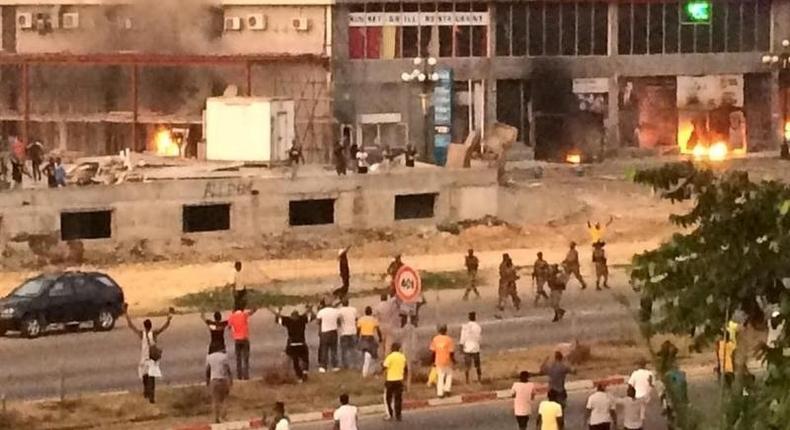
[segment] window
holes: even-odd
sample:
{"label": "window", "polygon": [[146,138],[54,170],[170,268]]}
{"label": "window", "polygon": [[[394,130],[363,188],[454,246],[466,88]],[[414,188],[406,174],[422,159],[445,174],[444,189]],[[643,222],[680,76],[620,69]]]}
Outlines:
{"label": "window", "polygon": [[110,238],[112,231],[112,211],[108,210],[100,211],[70,212],[63,212],[60,217],[61,225],[61,239],[65,241],[72,240]]}
{"label": "window", "polygon": [[529,117],[528,113],[529,105],[529,81],[523,80],[497,80],[496,85],[496,105],[497,121],[516,127],[520,131],[517,140],[523,142],[529,142]]}
{"label": "window", "polygon": [[434,218],[434,207],[437,194],[431,193],[427,194],[421,194],[399,195],[395,196],[395,220],[419,219]]}
{"label": "window", "polygon": [[350,6],[349,29],[349,57],[353,59],[385,59],[435,56],[446,57],[482,57],[487,55],[488,8],[485,3],[467,2],[453,3],[400,3],[396,2],[359,4]]}
{"label": "window", "polygon": [[681,22],[680,16],[683,3],[677,0],[657,0],[653,2],[645,2],[641,0],[628,0],[618,4],[619,41],[618,52],[623,55],[690,53],[731,52],[756,52],[769,50],[771,19],[770,12],[771,0],[713,0],[710,24],[685,24]]}
{"label": "window", "polygon": [[63,297],[73,295],[74,291],[72,287],[61,280],[54,283],[54,284],[49,291],[48,295],[51,297]]}
{"label": "window", "polygon": [[207,204],[205,205],[184,205],[182,212],[182,224],[184,233],[189,233],[219,231],[230,230],[230,204]]}
{"label": "window", "polygon": [[312,199],[310,200],[298,200],[289,202],[289,225],[294,226],[323,225],[330,224],[334,224],[334,199]]}
{"label": "window", "polygon": [[497,42],[496,52],[498,56],[591,55],[606,55],[608,40],[608,3],[600,1],[530,1],[517,3],[498,3],[497,8]]}

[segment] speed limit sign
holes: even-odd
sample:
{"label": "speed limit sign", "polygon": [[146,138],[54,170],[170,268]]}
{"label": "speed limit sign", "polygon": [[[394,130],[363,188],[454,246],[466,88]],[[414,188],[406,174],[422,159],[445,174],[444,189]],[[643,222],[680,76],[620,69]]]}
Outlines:
{"label": "speed limit sign", "polygon": [[402,266],[395,275],[395,291],[397,296],[403,303],[410,304],[416,303],[419,299],[421,294],[421,280],[418,273],[415,270],[408,266]]}

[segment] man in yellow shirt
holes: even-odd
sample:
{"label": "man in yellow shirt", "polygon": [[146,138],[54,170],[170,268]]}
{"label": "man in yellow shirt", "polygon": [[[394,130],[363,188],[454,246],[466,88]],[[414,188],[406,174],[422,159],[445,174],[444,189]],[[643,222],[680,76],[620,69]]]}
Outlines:
{"label": "man in yellow shirt", "polygon": [[453,366],[455,362],[454,351],[454,340],[447,335],[447,325],[441,325],[438,330],[438,335],[433,338],[430,347],[434,357],[434,363],[437,373],[437,396],[443,398],[446,394],[450,394],[452,386]]}
{"label": "man in yellow shirt", "polygon": [[[363,352],[363,362],[362,373],[363,377],[367,377],[370,373],[373,360],[378,358],[378,352],[379,344],[382,339],[382,335],[378,321],[373,315],[372,307],[368,306],[365,309],[365,315],[357,320],[357,329],[359,349]],[[378,340],[375,336],[378,335]]]}
{"label": "man in yellow shirt", "polygon": [[735,344],[731,339],[729,331],[725,331],[725,335],[723,339],[718,341],[716,346],[717,364],[717,373],[723,376],[724,382],[726,387],[731,387],[734,377],[734,356]]}
{"label": "man in yellow shirt", "polygon": [[537,430],[564,430],[564,423],[562,407],[558,402],[556,397],[557,393],[553,391],[549,391],[548,395],[548,399],[541,402],[538,409],[537,426]]}
{"label": "man in yellow shirt", "polygon": [[408,373],[408,369],[406,356],[400,352],[401,347],[400,343],[396,342],[392,344],[392,351],[385,359],[382,366],[385,370],[385,397],[387,412],[386,420],[394,419],[401,422],[402,402],[402,395],[404,388],[404,381]]}
{"label": "man in yellow shirt", "polygon": [[588,219],[587,224],[588,230],[590,235],[592,244],[600,243],[604,243],[603,241],[606,229],[611,225],[614,217],[610,216],[609,220],[604,226],[599,222],[592,224]]}

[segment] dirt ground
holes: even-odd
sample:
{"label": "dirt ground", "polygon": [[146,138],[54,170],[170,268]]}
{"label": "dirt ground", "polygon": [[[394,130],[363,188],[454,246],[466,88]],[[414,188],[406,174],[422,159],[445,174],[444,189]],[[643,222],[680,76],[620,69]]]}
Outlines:
{"label": "dirt ground", "polygon": [[[677,230],[668,221],[668,214],[685,209],[683,205],[672,205],[657,198],[650,190],[632,183],[627,177],[637,168],[657,165],[666,159],[620,159],[588,167],[581,177],[569,166],[534,163],[512,167],[510,174],[513,184],[502,189],[498,218],[485,219],[464,227],[442,225],[407,229],[342,231],[338,229],[249,238],[246,242],[229,242],[220,238],[182,239],[173,243],[149,243],[145,241],[118,245],[112,248],[93,247],[85,250],[84,263],[76,266],[43,264],[23,243],[6,243],[1,264],[5,269],[0,275],[0,294],[4,294],[25,278],[40,271],[67,267],[107,271],[123,286],[130,304],[150,312],[160,312],[177,296],[225,284],[232,278],[232,261],[245,261],[248,282],[265,283],[277,280],[322,279],[328,289],[336,282],[337,264],[335,258],[338,247],[353,245],[350,254],[352,275],[383,273],[392,254],[402,253],[406,262],[422,270],[459,270],[462,266],[462,255],[469,247],[478,250],[483,267],[495,268],[502,252],[510,252],[518,266],[531,264],[537,251],[542,249],[551,262],[561,260],[570,240],[582,243],[582,260],[587,261],[589,239],[586,223],[614,219],[606,233],[609,261],[614,264],[627,264],[634,253],[656,246]],[[758,179],[789,179],[790,171],[780,160],[757,157],[721,165],[718,169],[748,169]]]}

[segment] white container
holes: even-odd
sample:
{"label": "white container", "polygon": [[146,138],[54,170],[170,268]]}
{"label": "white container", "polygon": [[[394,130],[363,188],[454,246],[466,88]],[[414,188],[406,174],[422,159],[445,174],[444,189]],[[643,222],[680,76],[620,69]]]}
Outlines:
{"label": "white container", "polygon": [[205,117],[206,159],[213,161],[233,161],[266,162],[287,160],[287,151],[293,143],[295,135],[294,122],[294,101],[287,99],[251,97],[213,97],[207,99]]}

